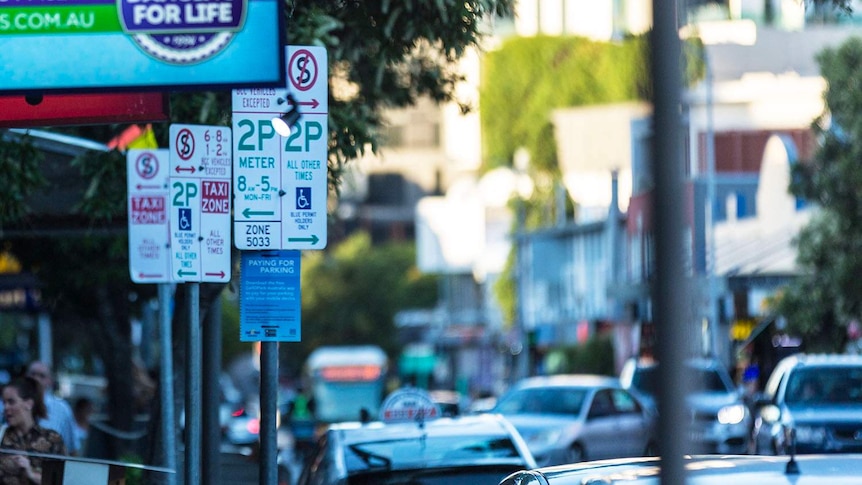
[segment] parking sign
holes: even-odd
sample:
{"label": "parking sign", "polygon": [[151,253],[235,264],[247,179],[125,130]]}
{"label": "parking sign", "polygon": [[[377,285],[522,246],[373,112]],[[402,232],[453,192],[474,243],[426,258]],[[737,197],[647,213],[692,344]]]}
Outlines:
{"label": "parking sign", "polygon": [[231,154],[231,129],[221,126],[189,125],[170,125],[170,176],[169,185],[170,219],[170,233],[172,260],[171,275],[174,282],[226,282],[230,280],[230,223],[232,159]]}

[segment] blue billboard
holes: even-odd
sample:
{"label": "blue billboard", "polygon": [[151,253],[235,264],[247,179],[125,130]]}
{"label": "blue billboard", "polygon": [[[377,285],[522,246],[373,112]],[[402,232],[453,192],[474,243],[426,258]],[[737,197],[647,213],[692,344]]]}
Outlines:
{"label": "blue billboard", "polygon": [[0,62],[5,73],[0,78],[0,94],[121,90],[171,90],[283,86],[285,82],[282,1],[274,0],[0,0]]}

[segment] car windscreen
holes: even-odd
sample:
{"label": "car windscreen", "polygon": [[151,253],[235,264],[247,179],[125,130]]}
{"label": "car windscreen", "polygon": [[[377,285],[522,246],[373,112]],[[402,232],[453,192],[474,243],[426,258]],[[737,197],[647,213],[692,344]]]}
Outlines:
{"label": "car windscreen", "polygon": [[[733,390],[717,369],[709,368],[689,367],[691,373],[690,392],[732,392]],[[652,366],[639,369],[633,374],[632,379],[631,387],[640,392],[652,396],[656,396],[658,391],[658,366]]]}
{"label": "car windscreen", "polygon": [[492,412],[504,414],[552,414],[572,416],[580,414],[588,389],[572,387],[551,387],[549,388],[533,388],[516,390],[509,394],[502,397]]}
{"label": "car windscreen", "polygon": [[785,395],[785,403],[790,404],[830,405],[841,404],[853,404],[862,405],[862,368],[853,366],[843,367],[835,367],[805,368],[794,371],[789,375]]}
{"label": "car windscreen", "polygon": [[484,485],[496,485],[509,474],[525,468],[515,465],[468,466],[425,469],[386,471],[375,471],[349,476],[347,480],[347,485]]}
{"label": "car windscreen", "polygon": [[414,435],[409,437],[351,444],[345,450],[345,463],[349,474],[358,470],[411,468],[419,464],[423,466],[443,466],[449,464],[513,463],[520,465],[523,461],[511,439],[507,436],[495,435],[446,435],[440,436]]}

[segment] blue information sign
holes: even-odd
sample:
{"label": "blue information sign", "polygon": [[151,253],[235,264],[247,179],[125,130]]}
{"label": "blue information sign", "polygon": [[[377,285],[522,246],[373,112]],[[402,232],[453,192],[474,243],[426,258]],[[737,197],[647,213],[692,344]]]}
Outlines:
{"label": "blue information sign", "polygon": [[240,341],[255,341],[300,342],[301,336],[300,250],[272,250],[270,251],[245,251],[241,253],[240,292]]}

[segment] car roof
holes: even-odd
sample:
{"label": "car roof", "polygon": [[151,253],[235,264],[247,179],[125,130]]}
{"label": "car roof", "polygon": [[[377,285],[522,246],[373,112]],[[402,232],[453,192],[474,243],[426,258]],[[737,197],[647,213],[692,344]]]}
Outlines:
{"label": "car roof", "polygon": [[511,432],[510,425],[502,416],[494,414],[480,414],[455,417],[447,417],[428,420],[420,424],[416,422],[402,422],[386,423],[379,421],[375,421],[367,423],[355,422],[343,422],[330,425],[327,430],[338,434],[340,440],[347,445],[392,437],[419,436],[423,434],[430,436],[442,436],[463,434],[467,431],[477,434],[494,434],[505,435]]}
{"label": "car roof", "polygon": [[862,365],[862,355],[850,354],[808,354],[802,353],[789,356],[783,359],[784,365],[793,366],[829,366]]}
{"label": "car roof", "polygon": [[560,374],[556,375],[538,376],[525,378],[517,382],[513,388],[519,389],[549,387],[602,387],[621,388],[618,378],[608,376],[592,374]]}
{"label": "car roof", "polygon": [[[348,455],[352,456],[361,453],[357,447],[369,450],[387,443],[407,443],[412,440],[425,440],[430,444],[434,440],[446,440],[451,437],[453,445],[461,439],[468,440],[479,437],[493,443],[499,439],[510,439],[517,453],[518,457],[497,455],[492,452],[488,455],[477,459],[478,451],[462,458],[454,454],[450,457],[438,457],[426,462],[417,461],[422,457],[409,456],[409,446],[405,447],[400,444],[393,445],[395,449],[401,449],[406,453],[399,456],[397,452],[384,458],[386,470],[407,469],[418,467],[429,468],[444,466],[466,466],[513,465],[529,468],[537,467],[536,463],[525,443],[512,424],[498,414],[482,414],[453,417],[443,417],[425,421],[421,423],[407,422],[386,423],[377,421],[367,423],[355,422],[347,422],[332,424],[327,429],[326,435],[332,442],[333,447],[340,450],[342,463],[346,460]],[[375,468],[374,463],[357,466],[356,460],[348,460],[355,465],[345,463],[346,468],[352,474]],[[450,446],[446,447],[451,451],[457,451]]]}
{"label": "car roof", "polygon": [[[797,473],[787,467],[791,460],[788,456],[736,455],[702,455],[685,457],[686,483],[690,485],[722,485],[730,482],[745,485],[816,485],[828,480],[831,485],[859,483],[858,469],[862,462],[862,454],[830,454],[826,455],[798,455],[793,460]],[[501,483],[507,485],[514,483],[547,483],[551,485],[562,485],[592,483],[607,485],[619,484],[632,485],[658,484],[660,480],[660,457],[635,458],[607,460],[542,468],[513,474]],[[543,477],[547,481],[526,480],[530,475]]]}

